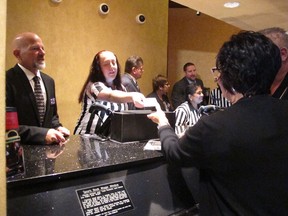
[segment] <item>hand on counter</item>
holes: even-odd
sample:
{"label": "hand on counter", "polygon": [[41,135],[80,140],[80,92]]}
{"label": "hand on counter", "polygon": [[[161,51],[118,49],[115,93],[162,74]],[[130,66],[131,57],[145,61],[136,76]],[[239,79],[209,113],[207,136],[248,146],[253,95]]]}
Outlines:
{"label": "hand on counter", "polygon": [[68,136],[70,136],[70,131],[66,128],[61,126],[57,128],[57,131],[61,132],[65,137]]}
{"label": "hand on counter", "polygon": [[[66,142],[66,140],[65,136],[67,136],[67,135],[57,130],[53,129],[49,129],[47,133],[45,138],[46,144],[54,144],[56,143],[61,144],[65,142]],[[68,129],[69,135],[70,133]]]}

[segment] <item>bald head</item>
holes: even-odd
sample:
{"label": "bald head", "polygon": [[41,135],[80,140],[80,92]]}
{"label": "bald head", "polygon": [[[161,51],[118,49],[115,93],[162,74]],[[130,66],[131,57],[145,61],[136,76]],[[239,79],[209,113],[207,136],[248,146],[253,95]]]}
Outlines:
{"label": "bald head", "polygon": [[34,73],[35,73],[39,70],[45,68],[45,60],[44,58],[45,54],[44,47],[43,43],[41,39],[37,34],[30,32],[25,32],[17,35],[14,39],[12,44],[13,48],[13,52],[14,56],[18,59],[18,63],[27,69]]}
{"label": "bald head", "polygon": [[271,27],[273,28],[269,28],[258,31],[263,34],[272,40],[279,48],[280,49],[284,47],[288,48],[288,36],[287,32],[283,29],[278,27]]}

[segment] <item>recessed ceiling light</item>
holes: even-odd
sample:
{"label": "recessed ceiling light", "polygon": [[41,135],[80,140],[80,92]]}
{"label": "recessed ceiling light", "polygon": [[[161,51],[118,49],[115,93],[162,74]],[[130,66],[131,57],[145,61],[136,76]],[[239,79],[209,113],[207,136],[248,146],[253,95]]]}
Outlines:
{"label": "recessed ceiling light", "polygon": [[240,3],[238,2],[226,2],[224,5],[224,7],[229,8],[235,8],[240,6]]}

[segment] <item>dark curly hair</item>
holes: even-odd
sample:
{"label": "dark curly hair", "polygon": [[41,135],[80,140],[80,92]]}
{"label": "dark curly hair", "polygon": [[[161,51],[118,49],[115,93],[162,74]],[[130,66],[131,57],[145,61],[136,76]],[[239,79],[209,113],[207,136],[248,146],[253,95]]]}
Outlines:
{"label": "dark curly hair", "polygon": [[[101,82],[107,85],[105,76],[104,75],[101,69],[100,62],[100,56],[102,53],[108,51],[106,50],[102,50],[96,54],[91,65],[89,74],[82,88],[78,98],[78,102],[81,103],[82,101],[83,95],[84,95],[87,84],[90,82],[94,83],[95,82]],[[123,90],[121,83],[121,74],[120,65],[117,56],[114,54],[116,58],[117,68],[117,74],[114,80],[113,79],[113,83],[116,87],[116,89],[121,90]]]}
{"label": "dark curly hair", "polygon": [[270,94],[270,88],[275,77],[281,65],[280,50],[273,42],[261,33],[250,31],[244,31],[232,36],[229,41],[225,42],[221,48],[216,58],[216,65],[221,73],[220,78],[224,88],[228,91],[233,94],[234,91],[241,93],[246,97],[263,94]]}

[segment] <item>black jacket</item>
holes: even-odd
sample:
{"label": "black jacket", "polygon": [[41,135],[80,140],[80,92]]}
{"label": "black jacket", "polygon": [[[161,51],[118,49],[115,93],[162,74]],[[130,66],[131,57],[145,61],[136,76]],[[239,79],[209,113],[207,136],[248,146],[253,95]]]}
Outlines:
{"label": "black jacket", "polygon": [[53,79],[49,76],[41,72],[40,73],[45,86],[47,97],[46,107],[46,111],[42,127],[40,127],[39,116],[37,108],[36,101],[34,94],[28,79],[25,74],[20,67],[16,64],[13,68],[9,69],[6,73],[6,106],[15,107],[17,108],[18,117],[19,125],[19,134],[21,138],[21,142],[25,143],[34,144],[45,144],[45,138],[47,131],[51,128],[55,128],[61,126],[57,112],[57,106],[55,94],[55,84]]}

